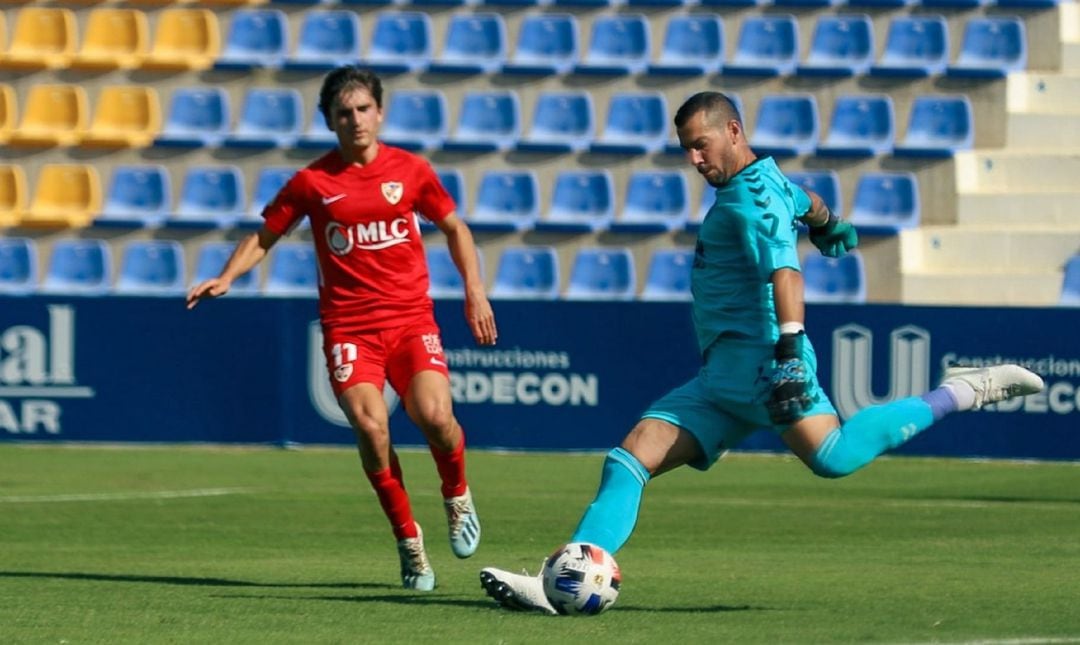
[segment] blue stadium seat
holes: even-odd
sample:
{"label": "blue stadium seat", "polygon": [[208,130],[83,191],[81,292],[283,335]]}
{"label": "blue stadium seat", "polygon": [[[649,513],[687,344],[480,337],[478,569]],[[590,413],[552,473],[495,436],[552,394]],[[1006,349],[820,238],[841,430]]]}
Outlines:
{"label": "blue stadium seat", "polygon": [[215,69],[244,70],[261,67],[276,68],[281,66],[287,54],[288,40],[288,19],[283,11],[276,9],[238,9],[232,14],[230,27],[221,51],[214,64]]}
{"label": "blue stadium seat", "polygon": [[178,206],[173,216],[165,220],[165,226],[176,228],[192,228],[199,229],[222,228],[231,226],[245,214],[245,195],[243,174],[237,166],[231,165],[189,167],[185,173]]}
{"label": "blue stadium seat", "polygon": [[260,168],[256,177],[254,191],[252,199],[244,217],[235,224],[239,227],[253,229],[260,228],[263,222],[262,212],[266,205],[271,202],[285,184],[297,171],[296,167],[288,166],[266,166]]}
{"label": "blue stadium seat", "polygon": [[516,92],[510,90],[485,92],[466,92],[463,96],[456,129],[453,136],[444,143],[443,148],[448,151],[469,152],[486,152],[505,151],[516,145],[520,135],[519,101]]}
{"label": "blue stadium seat", "polygon": [[803,257],[802,268],[805,301],[809,303],[862,303],[866,301],[866,283],[865,270],[862,258],[858,251],[853,251],[839,258],[824,257],[815,250]]}
{"label": "blue stadium seat", "polygon": [[294,142],[294,146],[299,149],[312,150],[328,150],[338,145],[336,134],[328,128],[325,118],[316,104],[308,122],[308,126],[300,136]]}
{"label": "blue stadium seat", "polygon": [[578,39],[579,25],[577,20],[572,14],[552,13],[527,15],[523,18],[519,30],[516,49],[508,63],[504,66],[503,72],[513,74],[550,75],[570,72],[577,63],[580,55]]}
{"label": "blue stadium seat", "polygon": [[960,52],[955,63],[947,67],[946,73],[951,76],[986,78],[1003,78],[1011,71],[1023,71],[1027,65],[1027,43],[1024,22],[1018,17],[991,17],[971,18],[966,22]]}
{"label": "blue stadium seat", "polygon": [[621,216],[610,225],[610,232],[639,233],[660,233],[681,229],[686,223],[689,213],[689,189],[685,174],[681,170],[669,171],[632,171],[628,180],[625,202]]}
{"label": "blue stadium seat", "polygon": [[29,294],[35,291],[37,287],[37,250],[36,243],[29,238],[7,237],[0,237],[0,294],[7,295],[22,295]]}
{"label": "blue stadium seat", "polygon": [[719,16],[703,14],[672,15],[666,25],[664,38],[660,54],[656,62],[648,65],[647,70],[648,74],[658,74],[688,76],[696,76],[716,73],[720,70],[724,56],[724,36],[722,22]]}
{"label": "blue stadium seat", "polygon": [[446,99],[441,91],[433,89],[392,91],[386,104],[380,138],[389,144],[403,148],[414,152],[439,148],[446,139],[448,129]]}
{"label": "blue stadium seat", "polygon": [[865,73],[871,65],[874,53],[873,34],[873,26],[870,16],[863,14],[827,15],[819,17],[815,25],[809,53],[804,63],[797,66],[798,75],[819,76],[851,76]]}
{"label": "blue stadium seat", "polygon": [[184,260],[184,252],[180,243],[174,240],[137,240],[128,243],[124,246],[121,256],[121,267],[114,291],[121,295],[158,296],[179,296],[186,291]]}
{"label": "blue stadium seat", "polygon": [[610,224],[614,216],[614,193],[612,177],[607,170],[570,170],[559,172],[555,178],[550,207],[545,217],[536,223],[535,228],[538,232],[562,232],[581,233],[605,230]]}
{"label": "blue stadium seat", "polygon": [[574,72],[580,74],[622,75],[635,74],[645,71],[648,64],[650,53],[649,25],[644,15],[636,14],[614,14],[599,16],[593,19],[590,35],[589,47],[581,63],[574,67]]}
{"label": "blue stadium seat", "polygon": [[494,282],[490,295],[494,299],[518,299],[553,300],[558,297],[560,284],[559,275],[559,263],[555,248],[548,246],[531,246],[527,247],[508,247],[501,252]]}
{"label": "blue stadium seat", "polygon": [[843,217],[843,205],[838,174],[832,170],[805,170],[785,172],[790,182],[802,188],[810,190],[818,194],[833,213],[839,217]]}
{"label": "blue stadium seat", "polygon": [[916,177],[911,172],[868,172],[861,175],[855,189],[850,222],[858,227],[859,233],[878,234],[895,234],[904,229],[917,227],[920,222],[920,201]]}
{"label": "blue stadium seat", "polygon": [[921,7],[931,8],[940,7],[950,11],[972,9],[984,6],[990,4],[992,0],[920,0]]}
{"label": "blue stadium seat", "polygon": [[170,176],[166,167],[159,164],[148,164],[144,165],[120,166],[114,167],[102,210],[93,223],[99,226],[115,226],[136,228],[158,226],[171,212],[172,205]]}
{"label": "blue stadium seat", "polygon": [[906,156],[952,156],[956,151],[972,149],[974,142],[974,129],[973,114],[970,99],[965,95],[956,95],[948,96],[919,96],[914,99],[910,113],[906,135],[901,145],[894,148],[894,154]]}
{"label": "blue stadium seat", "polygon": [[459,170],[450,168],[437,169],[437,175],[444,188],[454,201],[456,205],[456,213],[458,217],[465,218],[469,218],[469,210],[467,202],[467,193],[463,176]]}
{"label": "blue stadium seat", "polygon": [[656,249],[652,254],[644,287],[639,299],[651,301],[684,301],[688,302],[692,299],[691,290],[691,275],[694,256],[694,252],[692,248]]}
{"label": "blue stadium seat", "polygon": [[595,134],[591,93],[584,91],[570,91],[568,92],[541,92],[538,96],[534,107],[532,125],[530,131],[517,145],[518,151],[562,153],[579,152],[587,149]]}
{"label": "blue stadium seat", "polygon": [[309,10],[304,12],[296,48],[292,55],[288,56],[284,64],[284,69],[308,71],[328,71],[341,65],[359,62],[361,55],[361,24],[358,15],[354,11],[340,10]]}
{"label": "blue stadium seat", "polygon": [[797,22],[794,16],[785,14],[764,15],[750,16],[744,19],[740,28],[735,52],[731,60],[723,65],[723,73],[730,75],[776,76],[789,74],[795,71],[799,54],[799,46]]}
{"label": "blue stadium seat", "polygon": [[615,93],[611,95],[604,129],[599,139],[590,145],[590,150],[595,153],[618,154],[646,154],[661,151],[666,144],[668,124],[668,116],[665,96],[657,92],[643,92],[639,93]]}
{"label": "blue stadium seat", "polygon": [[278,242],[270,252],[266,281],[263,286],[262,293],[269,296],[294,297],[317,297],[318,293],[319,276],[314,246],[309,242]]}
{"label": "blue stadium seat", "polygon": [[754,131],[750,138],[750,146],[760,154],[769,154],[775,156],[790,156],[809,153],[814,151],[819,141],[819,129],[817,104],[813,94],[788,94],[764,96],[759,102]]}
{"label": "blue stadium seat", "polygon": [[1063,272],[1063,276],[1062,287],[1059,299],[1059,304],[1065,306],[1080,307],[1080,255],[1075,255],[1066,262]]}
{"label": "blue stadium seat", "polygon": [[[197,253],[195,270],[191,284],[194,285],[218,276],[235,248],[235,243],[223,241],[212,241],[204,243],[200,246]],[[229,293],[233,295],[251,295],[257,293],[261,265],[257,265],[252,270],[240,276],[233,281]]]}
{"label": "blue stadium seat", "polygon": [[497,170],[489,170],[482,175],[476,193],[475,205],[469,220],[469,226],[475,230],[505,232],[527,230],[533,227],[539,213],[539,189],[537,177],[533,171]]}
{"label": "blue stadium seat", "polygon": [[772,4],[771,0],[700,0],[700,4],[704,7],[742,8],[750,7],[765,6]]}
{"label": "blue stadium seat", "polygon": [[244,95],[242,110],[237,124],[232,133],[224,138],[220,144],[229,147],[264,149],[292,147],[301,133],[304,112],[302,99],[298,90],[290,88],[249,88]]}
{"label": "blue stadium seat", "polygon": [[[464,299],[464,283],[447,246],[430,246],[425,249],[429,276],[429,296],[436,299]],[[483,254],[478,254],[477,258],[482,278],[484,273],[483,260]]]}
{"label": "blue stadium seat", "polygon": [[840,156],[871,156],[890,153],[895,144],[895,135],[893,103],[889,96],[883,95],[851,95],[838,97],[835,102],[831,119],[829,133],[817,151],[819,155]]}
{"label": "blue stadium seat", "polygon": [[231,124],[230,100],[227,92],[222,87],[184,87],[174,91],[171,98],[169,112],[161,132],[154,142],[154,146],[171,147],[192,147],[217,146],[227,134]]}
{"label": "blue stadium seat", "polygon": [[429,72],[456,74],[480,74],[494,72],[502,68],[507,59],[506,50],[507,39],[505,22],[499,13],[476,12],[455,14],[450,17],[442,53],[429,67]]}
{"label": "blue stadium seat", "polygon": [[417,72],[427,69],[432,56],[431,19],[426,13],[398,11],[382,11],[377,16],[368,52],[362,63],[376,72],[384,74]]}
{"label": "blue stadium seat", "polygon": [[949,54],[948,27],[945,18],[939,15],[915,15],[894,17],[889,24],[884,52],[878,62],[870,68],[869,74],[881,76],[925,77],[943,72],[947,65]]}
{"label": "blue stadium seat", "polygon": [[604,248],[582,248],[577,251],[572,266],[565,298],[571,300],[634,300],[636,289],[636,275],[633,256],[628,248]]}
{"label": "blue stadium seat", "polygon": [[40,290],[46,293],[76,295],[104,295],[109,291],[111,284],[111,257],[108,242],[101,239],[62,239],[54,242],[47,270]]}

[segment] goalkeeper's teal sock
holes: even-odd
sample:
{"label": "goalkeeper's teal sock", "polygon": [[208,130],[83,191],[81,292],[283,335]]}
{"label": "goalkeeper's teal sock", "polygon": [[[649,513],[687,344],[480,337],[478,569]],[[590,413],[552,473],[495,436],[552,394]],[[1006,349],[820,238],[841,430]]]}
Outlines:
{"label": "goalkeeper's teal sock", "polygon": [[626,543],[633,531],[638,517],[643,488],[650,478],[648,470],[629,452],[620,447],[611,450],[605,459],[600,486],[595,499],[587,509],[571,539],[572,542],[586,542],[598,545],[613,555]]}
{"label": "goalkeeper's teal sock", "polygon": [[919,397],[910,397],[882,405],[866,408],[858,412],[839,428],[832,431],[819,447],[812,460],[812,470],[819,476],[831,478],[843,477],[868,464],[885,451],[898,447],[931,425],[936,420],[931,405]]}

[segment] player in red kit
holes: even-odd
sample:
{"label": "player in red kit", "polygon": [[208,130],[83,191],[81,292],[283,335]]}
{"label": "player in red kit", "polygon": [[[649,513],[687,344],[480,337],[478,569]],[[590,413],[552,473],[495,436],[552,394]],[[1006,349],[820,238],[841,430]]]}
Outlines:
{"label": "player in red kit", "polygon": [[339,146],[295,174],[263,212],[264,223],[260,230],[240,242],[219,276],[195,286],[187,296],[188,309],[204,298],[224,296],[234,279],[253,268],[305,215],[309,218],[319,266],[319,304],[329,378],[338,401],[356,434],[362,464],[397,537],[403,586],[427,592],[435,587],[435,576],[425,552],[420,526],[415,522],[397,457],[390,441],[387,406],[381,393],[387,379],[400,396],[406,411],[428,440],[441,480],[452,550],[458,558],[470,557],[479,545],[480,524],[465,477],[463,431],[453,415],[447,365],[427,288],[429,281],[424,250],[414,212],[426,217],[442,231],[465,284],[465,315],[478,344],[494,345],[497,335],[493,312],[482,284],[474,241],[465,223],[456,216],[454,203],[425,159],[377,141],[383,117],[381,80],[374,74],[353,65],[330,71],[321,87],[319,107]]}

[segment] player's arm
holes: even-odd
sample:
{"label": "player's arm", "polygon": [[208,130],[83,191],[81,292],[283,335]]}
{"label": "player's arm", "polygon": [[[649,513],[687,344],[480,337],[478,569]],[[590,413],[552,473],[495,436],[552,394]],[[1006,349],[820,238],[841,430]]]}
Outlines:
{"label": "player's arm", "polygon": [[809,236],[811,241],[823,255],[830,257],[838,257],[855,248],[858,243],[857,233],[852,225],[833,214],[822,198],[812,190],[802,189],[810,199],[811,204],[809,210],[799,217],[809,228]]}
{"label": "player's arm", "polygon": [[498,337],[492,308],[488,299],[480,272],[476,246],[472,235],[466,224],[452,212],[446,217],[436,221],[435,225],[446,235],[448,248],[455,265],[462,277],[464,285],[466,318],[476,341],[481,345],[493,345]]}
{"label": "player's arm", "polygon": [[271,247],[282,237],[271,231],[265,225],[256,232],[242,239],[237,245],[218,277],[204,281],[191,289],[187,296],[187,309],[193,309],[201,299],[219,297],[227,293],[233,281],[256,266],[267,254]]}
{"label": "player's arm", "polygon": [[776,368],[771,378],[771,392],[767,406],[772,423],[781,426],[788,426],[799,420],[810,404],[806,391],[810,375],[802,358],[802,346],[805,339],[804,323],[805,317],[804,282],[801,272],[791,268],[782,268],[775,270],[771,277],[776,316],[779,323],[780,333],[774,349]]}

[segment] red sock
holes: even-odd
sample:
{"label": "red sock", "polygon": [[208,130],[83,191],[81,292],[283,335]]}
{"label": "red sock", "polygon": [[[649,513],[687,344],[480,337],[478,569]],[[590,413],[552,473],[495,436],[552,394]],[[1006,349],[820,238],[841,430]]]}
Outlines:
{"label": "red sock", "polygon": [[465,493],[467,486],[465,474],[465,463],[464,452],[465,446],[464,433],[457,446],[449,452],[442,452],[433,446],[429,446],[442,482],[441,490],[444,498],[460,496]]}
{"label": "red sock", "polygon": [[393,476],[400,484],[403,490],[405,488],[403,474],[397,454],[392,451],[390,455],[390,471]]}
{"label": "red sock", "polygon": [[416,525],[411,510],[409,499],[400,480],[394,477],[391,467],[374,473],[366,473],[378,497],[384,511],[391,524],[394,535],[399,540],[406,538],[417,537]]}

